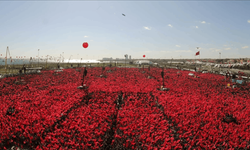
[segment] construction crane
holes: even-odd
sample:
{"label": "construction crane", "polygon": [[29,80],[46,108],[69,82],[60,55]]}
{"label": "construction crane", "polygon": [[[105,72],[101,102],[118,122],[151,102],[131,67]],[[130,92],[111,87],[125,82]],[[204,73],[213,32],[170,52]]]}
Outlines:
{"label": "construction crane", "polygon": [[5,64],[5,73],[7,73],[7,59],[8,55],[7,57],[8,53],[10,58],[11,58],[8,46],[7,47],[6,51]]}

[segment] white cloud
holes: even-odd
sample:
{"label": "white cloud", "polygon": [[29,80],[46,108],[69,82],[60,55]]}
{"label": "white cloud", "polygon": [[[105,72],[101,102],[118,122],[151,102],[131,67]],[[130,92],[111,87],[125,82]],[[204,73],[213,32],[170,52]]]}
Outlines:
{"label": "white cloud", "polygon": [[230,50],[232,48],[225,48],[225,50]]}
{"label": "white cloud", "polygon": [[84,38],[87,38],[89,36],[84,36]]}
{"label": "white cloud", "polygon": [[152,30],[151,29],[150,27],[144,27],[144,29],[148,30]]}
{"label": "white cloud", "polygon": [[246,21],[249,23],[250,23],[250,20]]}
{"label": "white cloud", "polygon": [[170,24],[168,24],[169,27],[174,27]]}
{"label": "white cloud", "polygon": [[207,24],[211,24],[205,21],[195,21],[196,23]]}
{"label": "white cloud", "polygon": [[151,53],[153,51],[145,51],[145,53]]}
{"label": "white cloud", "polygon": [[198,26],[194,27],[197,28],[198,28]]}
{"label": "white cloud", "polygon": [[244,47],[241,48],[244,49],[248,48],[248,46],[244,46]]}
{"label": "white cloud", "polygon": [[176,45],[176,47],[180,47],[182,46]]}

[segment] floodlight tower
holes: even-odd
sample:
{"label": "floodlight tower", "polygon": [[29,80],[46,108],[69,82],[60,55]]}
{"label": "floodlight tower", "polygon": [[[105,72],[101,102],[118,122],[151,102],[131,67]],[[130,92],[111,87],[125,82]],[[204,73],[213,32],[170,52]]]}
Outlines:
{"label": "floodlight tower", "polygon": [[10,57],[10,54],[8,46],[7,47],[6,51],[5,64],[5,73],[7,73],[7,59],[8,55],[7,57],[8,53]]}
{"label": "floodlight tower", "polygon": [[126,64],[127,54],[123,55],[125,56],[125,77],[126,75]]}
{"label": "floodlight tower", "polygon": [[39,48],[38,50],[38,68],[39,66]]}

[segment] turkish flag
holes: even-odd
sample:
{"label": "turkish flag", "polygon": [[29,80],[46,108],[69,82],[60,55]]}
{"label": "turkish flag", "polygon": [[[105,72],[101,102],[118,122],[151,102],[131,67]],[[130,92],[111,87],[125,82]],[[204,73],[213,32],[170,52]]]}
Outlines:
{"label": "turkish flag", "polygon": [[142,56],[145,57],[145,55]]}
{"label": "turkish flag", "polygon": [[199,55],[199,51],[195,54],[198,55]]}

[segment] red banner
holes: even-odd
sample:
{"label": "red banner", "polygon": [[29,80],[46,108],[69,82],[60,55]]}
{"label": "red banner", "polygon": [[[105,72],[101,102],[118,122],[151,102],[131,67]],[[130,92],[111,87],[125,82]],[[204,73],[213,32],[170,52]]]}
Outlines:
{"label": "red banner", "polygon": [[199,55],[199,51],[200,52],[199,50],[196,54],[197,55]]}

